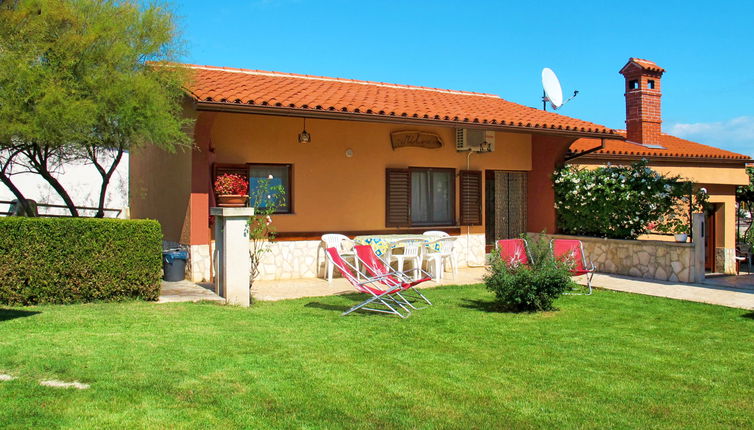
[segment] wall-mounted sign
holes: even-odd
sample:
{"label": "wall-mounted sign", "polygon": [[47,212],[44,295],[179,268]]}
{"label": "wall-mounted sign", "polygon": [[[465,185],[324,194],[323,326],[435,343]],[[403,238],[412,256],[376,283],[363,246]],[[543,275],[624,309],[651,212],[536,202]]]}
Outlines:
{"label": "wall-mounted sign", "polygon": [[443,144],[440,136],[434,133],[419,131],[397,131],[391,133],[391,138],[392,148],[395,149],[406,147],[416,147],[432,149],[441,148]]}

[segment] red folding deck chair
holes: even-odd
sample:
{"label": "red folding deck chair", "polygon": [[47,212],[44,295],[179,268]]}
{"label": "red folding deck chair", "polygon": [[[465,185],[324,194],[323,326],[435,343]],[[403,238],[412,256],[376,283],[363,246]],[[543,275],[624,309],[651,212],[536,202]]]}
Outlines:
{"label": "red folding deck chair", "polygon": [[[566,239],[552,239],[550,244],[554,257],[559,260],[563,261],[567,261],[572,264],[571,269],[571,276],[577,276],[586,275],[587,281],[587,285],[589,292],[585,295],[592,295],[592,289],[591,283],[595,270],[595,266],[591,261],[587,262],[582,243],[580,240]],[[579,295],[584,293],[564,293]]]}
{"label": "red folding deck chair", "polygon": [[415,280],[408,276],[406,272],[399,272],[395,271],[383,260],[378,257],[370,245],[355,245],[354,249],[356,253],[356,257],[359,262],[376,281],[388,288],[399,288],[396,294],[405,300],[408,305],[415,309],[421,309],[416,307],[408,300],[406,300],[403,294],[407,291],[415,294],[415,298],[408,294],[409,298],[422,299],[429,305],[433,304],[414,286],[433,279],[424,270],[418,269],[423,275],[420,279]]}
{"label": "red folding deck chair", "polygon": [[497,246],[501,259],[509,265],[529,265],[532,260],[528,249],[528,245],[524,239],[517,238],[519,239],[502,239],[497,241]]}
{"label": "red folding deck chair", "polygon": [[[402,290],[401,286],[388,286],[378,283],[379,277],[367,277],[364,273],[365,280],[358,280],[356,274],[358,271],[354,266],[344,260],[339,254],[336,248],[327,248],[326,253],[327,257],[340,272],[343,277],[358,291],[372,296],[365,301],[349,309],[342,314],[344,316],[359,309],[398,315],[402,318],[408,317],[412,312],[405,306],[409,304],[401,297],[398,299],[394,296]],[[366,306],[372,303],[379,304],[385,307],[385,309],[380,309]],[[397,308],[401,308],[405,313],[401,313]]]}

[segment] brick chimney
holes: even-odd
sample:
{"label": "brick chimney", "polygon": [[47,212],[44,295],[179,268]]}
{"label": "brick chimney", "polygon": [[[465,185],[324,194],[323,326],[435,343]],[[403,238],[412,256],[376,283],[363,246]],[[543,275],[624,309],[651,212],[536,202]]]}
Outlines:
{"label": "brick chimney", "polygon": [[627,141],[648,145],[659,145],[661,130],[661,78],[665,70],[651,61],[631,57],[628,62],[619,72],[625,77],[626,121]]}

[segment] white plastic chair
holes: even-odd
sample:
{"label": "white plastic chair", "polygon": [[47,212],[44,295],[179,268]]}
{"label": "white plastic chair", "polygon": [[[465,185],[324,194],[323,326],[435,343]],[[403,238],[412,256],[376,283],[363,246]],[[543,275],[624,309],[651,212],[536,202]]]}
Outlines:
{"label": "white plastic chair", "polygon": [[423,236],[439,237],[447,237],[451,236],[447,233],[442,231],[425,231],[423,234]]}
{"label": "white plastic chair", "polygon": [[[354,259],[357,269],[358,267],[358,261],[356,261],[355,253],[353,249],[353,241],[346,236],[341,234],[324,234],[321,238],[321,247],[325,250],[329,248],[335,248],[341,257],[350,257]],[[328,282],[332,282],[334,266],[331,259],[327,259],[327,272],[326,274]],[[349,245],[349,248],[344,247],[345,243]],[[317,270],[319,270],[319,264],[318,262]]]}
{"label": "white plastic chair", "polygon": [[444,263],[447,259],[450,263],[453,279],[456,279],[457,265],[453,251],[454,243],[458,238],[448,236],[439,238],[427,244],[428,251],[425,256],[426,262],[427,260],[428,269],[434,264],[434,278],[439,280],[443,278],[444,270]]}
{"label": "white plastic chair", "polygon": [[[421,238],[407,238],[394,242],[393,247],[389,249],[387,260],[390,264],[393,260],[398,262],[398,266],[397,271],[403,273],[404,261],[413,261],[414,279],[419,279],[419,275],[421,271],[424,251],[425,240]],[[397,248],[403,248],[403,254],[393,254],[393,249]]]}

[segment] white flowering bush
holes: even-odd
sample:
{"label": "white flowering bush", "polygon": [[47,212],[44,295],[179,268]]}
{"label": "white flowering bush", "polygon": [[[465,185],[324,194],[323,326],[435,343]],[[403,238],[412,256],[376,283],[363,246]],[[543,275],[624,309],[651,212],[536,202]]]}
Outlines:
{"label": "white flowering bush", "polygon": [[558,212],[558,226],[563,233],[569,234],[622,239],[633,239],[646,232],[651,225],[660,223],[671,214],[676,212],[675,208],[685,189],[687,182],[681,181],[679,177],[671,177],[662,175],[648,167],[645,159],[630,166],[608,166],[590,170],[571,165],[566,166],[556,171],[553,177],[556,200],[555,206]]}
{"label": "white flowering bush", "polygon": [[[745,217],[748,213],[748,218],[750,219],[754,218],[754,167],[747,167],[746,171],[749,177],[750,182],[748,185],[738,187],[736,197],[740,212],[742,217]],[[738,228],[737,231],[737,240],[747,243],[750,248],[754,249],[754,229],[750,222],[742,234]]]}

